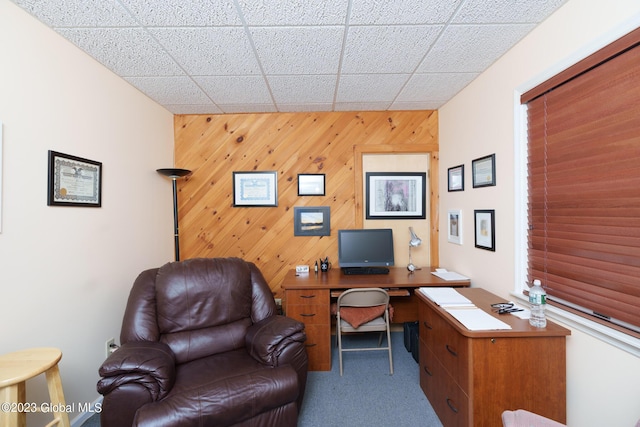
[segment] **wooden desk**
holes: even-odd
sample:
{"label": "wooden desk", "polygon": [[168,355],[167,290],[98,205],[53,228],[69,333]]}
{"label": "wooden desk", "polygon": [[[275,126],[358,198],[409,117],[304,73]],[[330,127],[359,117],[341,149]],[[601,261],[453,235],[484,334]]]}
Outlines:
{"label": "wooden desk", "polygon": [[285,314],[304,323],[307,336],[307,348],[309,359],[309,370],[318,371],[331,371],[331,317],[330,310],[331,298],[339,295],[340,291],[352,288],[376,287],[388,289],[392,298],[391,303],[394,308],[393,323],[400,323],[418,320],[418,300],[414,292],[415,288],[430,286],[440,287],[444,286],[461,287],[469,286],[471,281],[445,281],[431,274],[431,270],[423,269],[410,273],[403,267],[390,268],[390,273],[385,275],[345,275],[337,268],[325,273],[296,274],[295,270],[289,271],[282,282],[282,287],[285,291]]}
{"label": "wooden desk", "polygon": [[470,331],[443,309],[418,292],[420,321],[419,330],[420,385],[444,426],[499,426],[502,412],[507,409],[525,409],[566,424],[566,337],[571,331],[548,320],[546,328],[533,328],[528,321],[509,314],[501,315],[492,312],[490,304],[506,301],[481,288],[457,290],[479,307],[513,327],[509,330]]}

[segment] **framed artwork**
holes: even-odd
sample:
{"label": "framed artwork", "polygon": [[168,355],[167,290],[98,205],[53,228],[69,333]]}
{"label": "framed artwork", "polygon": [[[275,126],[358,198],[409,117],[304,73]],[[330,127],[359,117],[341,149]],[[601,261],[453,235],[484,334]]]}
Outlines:
{"label": "framed artwork", "polygon": [[325,174],[298,174],[298,196],[314,195],[325,196]]}
{"label": "framed artwork", "polygon": [[448,242],[454,243],[462,246],[462,210],[448,210]]}
{"label": "framed artwork", "polygon": [[464,191],[464,165],[459,165],[448,169],[448,192],[460,191]]}
{"label": "framed artwork", "polygon": [[366,172],[366,219],[426,219],[426,173],[415,173],[411,172],[401,173],[379,172]]}
{"label": "framed artwork", "polygon": [[496,186],[495,165],[495,154],[494,154],[476,159],[472,161],[473,186],[474,188],[490,186]]}
{"label": "framed artwork", "polygon": [[491,251],[495,251],[495,210],[474,210],[475,236],[475,247]]}
{"label": "framed artwork", "polygon": [[47,205],[53,206],[101,207],[102,167],[102,163],[54,151],[48,150],[48,180]]}
{"label": "framed artwork", "polygon": [[319,207],[294,207],[294,236],[330,236],[330,207],[326,206],[321,206]]}
{"label": "framed artwork", "polygon": [[278,205],[277,194],[277,171],[249,171],[247,172],[233,172],[233,207],[274,207]]}

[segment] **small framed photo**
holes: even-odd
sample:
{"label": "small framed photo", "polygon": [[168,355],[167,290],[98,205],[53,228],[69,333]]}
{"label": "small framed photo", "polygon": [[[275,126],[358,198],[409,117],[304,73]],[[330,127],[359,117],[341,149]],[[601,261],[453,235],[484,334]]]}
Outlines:
{"label": "small framed photo", "polygon": [[448,210],[448,242],[457,244],[462,245],[462,210]]}
{"label": "small framed photo", "polygon": [[309,195],[314,196],[325,196],[325,174],[298,174],[298,196],[305,196]]}
{"label": "small framed photo", "polygon": [[474,213],[475,221],[474,219],[475,227],[475,247],[491,251],[495,251],[495,210],[475,210]]}
{"label": "small framed photo", "polygon": [[274,207],[278,205],[277,190],[277,171],[250,171],[248,172],[233,172],[233,207]]}
{"label": "small framed photo", "polygon": [[408,172],[404,173],[376,172],[366,172],[366,219],[426,219],[426,173],[418,173]]}
{"label": "small framed photo", "polygon": [[319,207],[294,207],[294,236],[330,236],[330,207],[326,206],[321,206]]}
{"label": "small framed photo", "polygon": [[464,165],[459,165],[448,169],[448,192],[460,191],[464,191]]}
{"label": "small framed photo", "polygon": [[472,163],[473,188],[492,186],[496,186],[495,165],[495,154],[490,155],[473,160]]}
{"label": "small framed photo", "polygon": [[54,151],[48,150],[48,182],[47,205],[53,206],[101,207],[102,167],[102,163]]}

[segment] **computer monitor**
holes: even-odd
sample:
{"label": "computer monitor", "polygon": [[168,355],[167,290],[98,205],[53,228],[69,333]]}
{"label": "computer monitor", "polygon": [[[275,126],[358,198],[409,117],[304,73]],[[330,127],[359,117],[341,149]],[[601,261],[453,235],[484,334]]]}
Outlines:
{"label": "computer monitor", "polygon": [[388,267],[394,265],[394,257],[393,234],[391,229],[347,229],[343,230],[338,230],[338,250],[339,254],[338,259],[340,268],[357,267]]}

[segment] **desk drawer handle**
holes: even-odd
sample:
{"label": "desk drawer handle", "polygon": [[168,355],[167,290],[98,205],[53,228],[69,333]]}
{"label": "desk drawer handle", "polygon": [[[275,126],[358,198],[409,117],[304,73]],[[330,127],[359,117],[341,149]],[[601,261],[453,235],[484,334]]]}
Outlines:
{"label": "desk drawer handle", "polygon": [[428,368],[426,367],[428,366],[423,366],[423,369],[428,376],[432,377],[433,375],[431,371],[430,372]]}
{"label": "desk drawer handle", "polygon": [[447,343],[446,348],[449,353],[450,353],[455,357],[459,356],[458,355],[456,351],[454,351]]}
{"label": "desk drawer handle", "polygon": [[446,402],[449,407],[454,413],[458,413],[458,409],[454,406],[452,400],[448,398],[447,397]]}
{"label": "desk drawer handle", "polygon": [[427,329],[432,330],[433,328],[432,326],[425,321],[423,321],[423,324]]}
{"label": "desk drawer handle", "polygon": [[314,343],[308,343],[310,344],[305,344],[306,347],[312,347],[318,345]]}
{"label": "desk drawer handle", "polygon": [[302,313],[300,315],[303,317],[312,317],[316,315],[315,313],[308,314]]}
{"label": "desk drawer handle", "polygon": [[317,296],[315,295],[302,295],[299,297],[307,299],[315,298]]}

